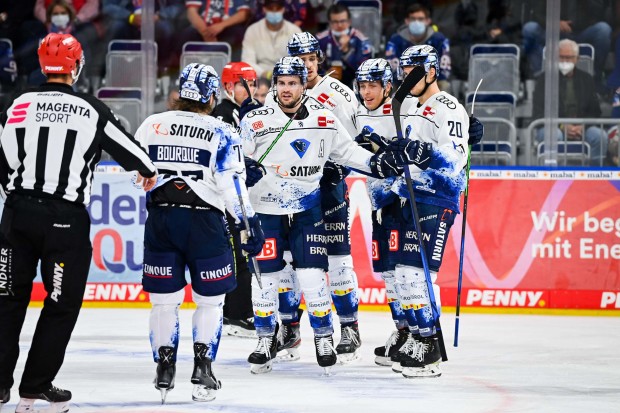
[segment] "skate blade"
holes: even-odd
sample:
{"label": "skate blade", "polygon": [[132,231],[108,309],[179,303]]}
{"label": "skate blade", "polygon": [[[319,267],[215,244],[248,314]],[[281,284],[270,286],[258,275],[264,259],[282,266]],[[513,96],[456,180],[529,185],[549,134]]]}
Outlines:
{"label": "skate blade", "polygon": [[440,369],[438,364],[431,364],[421,368],[411,367],[404,367],[402,370],[402,375],[406,378],[435,378],[440,377],[442,373]]}
{"label": "skate blade", "polygon": [[389,367],[392,366],[393,363],[390,358],[391,357],[375,356],[375,363],[376,365]]}
{"label": "skate blade", "polygon": [[223,330],[227,335],[242,338],[256,338],[257,336],[255,331],[248,330],[241,328],[237,326],[227,325],[223,326]]}
{"label": "skate blade", "polygon": [[161,400],[161,404],[164,405],[166,400],[167,395],[170,389],[160,388],[159,391],[160,389]]}
{"label": "skate blade", "polygon": [[192,400],[199,402],[206,402],[213,401],[216,397],[217,393],[216,389],[207,388],[206,386],[202,385],[194,385],[192,393]]}
{"label": "skate blade", "polygon": [[262,374],[270,372],[272,369],[272,360],[269,360],[267,363],[263,364],[254,364],[250,363],[251,369],[250,367],[250,372],[253,374]]}
{"label": "skate blade", "polygon": [[322,374],[321,373],[321,377],[329,377],[333,376],[333,374],[331,370],[331,366],[327,367],[322,368],[324,369],[324,370]]}
{"label": "skate blade", "polygon": [[349,364],[356,361],[361,359],[361,352],[359,348],[352,353],[346,353],[338,354],[338,363],[342,365]]}
{"label": "skate blade", "polygon": [[22,398],[18,404],[15,411],[17,413],[65,413],[69,411],[70,403],[69,401],[65,402],[57,402],[49,403],[49,406],[43,408],[39,408],[34,406],[36,399],[28,399]]}
{"label": "skate blade", "polygon": [[283,350],[279,352],[278,356],[276,357],[276,361],[281,362],[287,362],[296,361],[300,359],[299,349],[295,348],[289,348]]}
{"label": "skate blade", "polygon": [[400,362],[392,362],[392,371],[396,373],[402,373],[403,368],[400,364]]}

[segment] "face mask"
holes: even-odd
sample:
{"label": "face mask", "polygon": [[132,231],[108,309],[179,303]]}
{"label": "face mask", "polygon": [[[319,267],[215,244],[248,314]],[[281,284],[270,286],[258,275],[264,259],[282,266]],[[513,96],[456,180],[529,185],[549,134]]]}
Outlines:
{"label": "face mask", "polygon": [[423,22],[419,21],[413,21],[408,24],[408,28],[411,34],[415,36],[419,36],[423,34],[426,30],[426,26]]}
{"label": "face mask", "polygon": [[266,12],[266,21],[271,24],[276,25],[274,24],[279,24],[283,19],[283,13],[281,12]]}
{"label": "face mask", "polygon": [[344,35],[347,35],[349,30],[347,29],[348,30],[340,31],[331,30],[332,34],[336,37],[340,37]]}
{"label": "face mask", "polygon": [[564,75],[566,75],[572,71],[573,71],[575,64],[572,62],[560,62],[558,63],[559,71]]}
{"label": "face mask", "polygon": [[63,29],[67,27],[69,23],[69,15],[67,14],[57,14],[59,15],[55,15],[51,16],[51,23],[55,26],[61,29]]}

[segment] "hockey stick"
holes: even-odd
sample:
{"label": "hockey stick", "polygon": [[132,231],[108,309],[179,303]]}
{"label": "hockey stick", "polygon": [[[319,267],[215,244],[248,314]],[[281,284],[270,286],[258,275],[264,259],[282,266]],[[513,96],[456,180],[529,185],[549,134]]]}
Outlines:
{"label": "hockey stick", "polygon": [[[418,241],[425,277],[428,292],[441,354],[443,362],[448,360],[439,318],[439,314],[433,288],[426,254],[425,245],[422,234],[412,182],[411,173],[407,164],[404,169],[407,188],[410,195],[410,205],[414,219]],[[412,88],[425,76],[426,72],[422,66],[415,66],[411,72],[405,78],[393,97],[392,102],[393,116],[398,137],[403,138],[402,127],[400,119],[400,112],[402,104]]]}
{"label": "hockey stick", "polygon": [[[250,237],[254,236],[252,229],[250,227],[244,203],[242,196],[240,184],[238,175],[233,175],[233,179],[235,187],[239,201],[242,215],[243,222],[248,233]],[[254,275],[261,290],[262,286],[261,274],[260,270],[256,256],[252,256],[251,258],[254,269]]]}
{"label": "hockey stick", "polygon": [[246,80],[240,75],[240,81],[246,92],[251,99],[252,101],[252,103],[256,103],[256,101],[251,93],[249,86]]}
{"label": "hockey stick", "polygon": [[[454,347],[458,347],[458,339],[460,319],[460,307],[462,287],[464,256],[464,251],[466,231],[466,223],[468,200],[468,192],[470,168],[471,164],[470,163],[472,145],[468,145],[468,149],[466,169],[466,182],[464,198],[463,215],[459,265],[459,271],[457,291],[456,316],[455,319]],[[473,96],[471,112],[470,116],[473,116],[476,96],[483,79],[480,79]]]}
{"label": "hockey stick", "polygon": [[[310,97],[311,96],[306,94],[302,100],[300,106],[297,110],[291,117],[284,127],[272,142],[263,155],[259,158],[258,163],[262,164],[263,161],[281,137],[298,115],[305,104]],[[328,78],[333,71],[328,72],[314,87],[316,87],[321,84],[324,80]]]}

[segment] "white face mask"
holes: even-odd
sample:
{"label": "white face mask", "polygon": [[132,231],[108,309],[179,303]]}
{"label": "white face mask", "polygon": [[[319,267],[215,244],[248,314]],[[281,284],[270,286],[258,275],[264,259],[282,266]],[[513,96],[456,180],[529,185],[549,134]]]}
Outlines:
{"label": "white face mask", "polygon": [[576,65],[572,62],[559,62],[558,65],[559,70],[562,74],[566,76],[568,73],[572,72],[575,66]]}
{"label": "white face mask", "polygon": [[331,30],[333,36],[338,37],[342,37],[340,36],[347,35],[349,31],[348,29],[343,31],[339,31]]}
{"label": "white face mask", "polygon": [[55,26],[61,29],[65,29],[68,26],[69,22],[69,15],[67,14],[59,14],[51,16],[51,23]]}
{"label": "white face mask", "polygon": [[423,22],[415,20],[413,21],[412,21],[408,24],[408,28],[411,34],[415,36],[419,36],[425,33],[426,29],[426,25]]}

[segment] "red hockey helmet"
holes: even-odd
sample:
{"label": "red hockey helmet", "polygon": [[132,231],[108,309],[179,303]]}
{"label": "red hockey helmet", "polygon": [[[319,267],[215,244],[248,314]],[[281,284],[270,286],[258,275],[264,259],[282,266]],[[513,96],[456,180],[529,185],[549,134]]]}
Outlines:
{"label": "red hockey helmet", "polygon": [[232,62],[224,66],[222,73],[221,80],[223,84],[230,83],[236,83],[240,81],[240,77],[248,81],[257,81],[257,74],[252,66],[244,62]]}
{"label": "red hockey helmet", "polygon": [[42,71],[45,75],[52,74],[71,74],[73,79],[77,79],[84,64],[84,60],[83,51],[81,45],[73,36],[66,34],[50,33],[44,38],[39,46],[38,51],[39,61]]}

